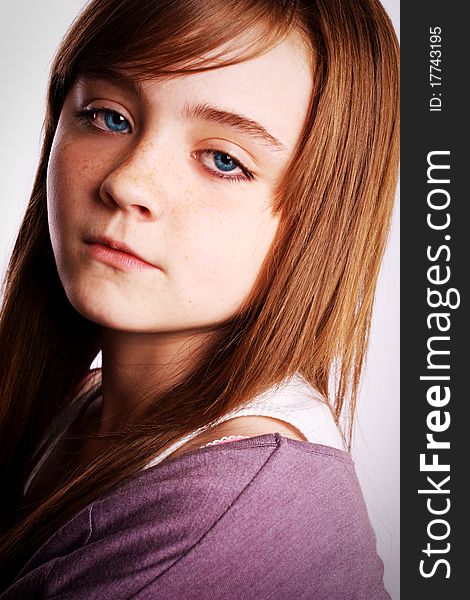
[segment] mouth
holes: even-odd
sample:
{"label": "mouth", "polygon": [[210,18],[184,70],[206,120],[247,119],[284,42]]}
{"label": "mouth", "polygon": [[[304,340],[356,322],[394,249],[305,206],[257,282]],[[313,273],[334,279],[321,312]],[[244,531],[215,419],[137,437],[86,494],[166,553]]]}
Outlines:
{"label": "mouth", "polygon": [[155,265],[150,263],[125,243],[115,240],[106,236],[99,236],[85,239],[85,242],[92,257],[111,266],[113,266],[127,270],[160,269]]}

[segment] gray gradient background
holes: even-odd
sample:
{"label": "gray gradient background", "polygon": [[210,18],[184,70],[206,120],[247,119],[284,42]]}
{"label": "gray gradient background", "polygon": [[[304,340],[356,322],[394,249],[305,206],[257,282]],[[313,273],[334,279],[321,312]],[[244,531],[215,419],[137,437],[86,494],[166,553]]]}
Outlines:
{"label": "gray gradient background", "polygon": [[[16,3],[0,0],[0,53],[2,100],[2,143],[0,149],[0,173],[2,185],[2,214],[0,222],[0,265],[2,278],[31,189],[39,154],[47,77],[52,57],[64,32],[86,1],[82,0],[47,0]],[[397,198],[391,234],[379,281],[372,326],[369,352],[359,397],[353,456],[366,500],[372,524],[376,532],[378,549],[385,566],[385,584],[393,599],[399,600],[399,306],[399,206]],[[384,0],[384,5],[399,34],[399,0]]]}

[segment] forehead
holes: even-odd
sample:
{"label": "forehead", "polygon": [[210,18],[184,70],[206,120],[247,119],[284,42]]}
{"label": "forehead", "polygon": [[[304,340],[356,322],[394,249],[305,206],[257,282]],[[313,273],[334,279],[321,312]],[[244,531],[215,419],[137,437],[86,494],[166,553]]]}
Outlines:
{"label": "forehead", "polygon": [[150,110],[154,109],[170,111],[179,118],[201,116],[201,106],[217,107],[224,112],[246,117],[246,121],[258,125],[288,150],[294,146],[302,127],[310,102],[313,85],[312,57],[303,45],[290,36],[260,56],[232,65],[211,69],[204,72],[162,77],[147,78],[141,82],[124,75],[112,76],[108,70],[106,77],[98,73],[82,77],[78,82],[78,87],[83,86],[95,91],[118,91],[126,96],[130,96]]}

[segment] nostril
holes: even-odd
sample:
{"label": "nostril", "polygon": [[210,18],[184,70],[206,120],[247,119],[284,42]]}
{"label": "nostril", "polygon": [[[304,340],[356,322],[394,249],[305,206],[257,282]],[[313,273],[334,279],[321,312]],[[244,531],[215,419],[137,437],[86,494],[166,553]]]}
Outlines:
{"label": "nostril", "polygon": [[149,216],[150,214],[150,210],[146,207],[142,205],[131,205],[136,208],[139,213],[144,216]]}

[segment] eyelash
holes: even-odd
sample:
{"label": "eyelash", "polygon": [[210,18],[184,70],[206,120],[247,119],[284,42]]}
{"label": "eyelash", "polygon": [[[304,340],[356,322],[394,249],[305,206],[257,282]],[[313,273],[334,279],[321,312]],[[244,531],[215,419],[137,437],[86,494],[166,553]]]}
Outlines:
{"label": "eyelash", "polygon": [[[225,175],[218,171],[213,171],[204,165],[203,168],[213,176],[228,182],[232,182],[251,181],[256,179],[254,173],[244,166],[241,162],[222,150],[212,147],[203,150],[199,150],[194,153],[198,156],[204,153],[219,153],[225,156],[229,156],[235,165],[240,168],[243,174],[231,175]],[[94,108],[90,107],[75,112],[75,117],[86,127],[96,132],[97,129],[102,131],[106,134],[119,134],[119,132],[105,131],[93,124],[94,117],[98,114],[112,113],[122,116],[119,112],[103,107]]]}

